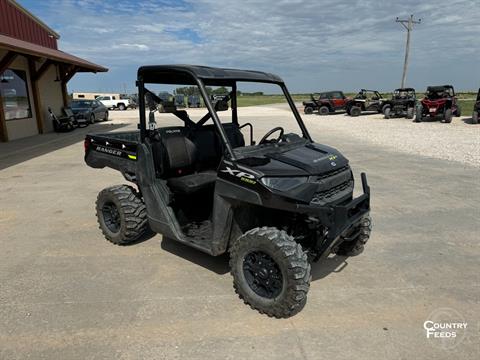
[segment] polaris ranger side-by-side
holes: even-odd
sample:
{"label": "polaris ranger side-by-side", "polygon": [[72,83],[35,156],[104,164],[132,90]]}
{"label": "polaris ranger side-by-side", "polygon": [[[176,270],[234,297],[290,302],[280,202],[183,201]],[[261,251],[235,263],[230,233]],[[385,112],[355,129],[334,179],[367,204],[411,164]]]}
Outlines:
{"label": "polaris ranger side-by-side", "polygon": [[[214,256],[229,252],[234,288],[241,298],[253,308],[270,316],[288,317],[303,309],[309,288],[311,262],[320,261],[332,253],[350,256],[361,253],[370,235],[370,192],[365,173],[361,175],[362,195],[353,198],[354,180],[348,161],[338,150],[313,142],[282,79],[270,73],[186,65],[141,66],[137,78],[140,118],[139,131],[122,132],[88,135],[85,140],[85,162],[93,168],[111,167],[121,172],[132,185],[117,185],[102,190],[98,195],[96,209],[99,225],[107,240],[120,245],[136,242],[148,229]],[[254,125],[250,123],[239,124],[237,108],[237,82],[273,84],[281,88],[299,128],[298,133],[287,133],[281,126],[273,127],[255,144],[253,135]],[[183,122],[182,126],[157,127],[155,116],[161,100],[146,87],[152,84],[160,84],[197,86],[208,110],[200,120],[194,122],[185,110],[165,107]],[[213,105],[205,86],[223,86],[232,90]],[[231,108],[231,120],[222,123],[218,113]],[[245,144],[242,128],[250,130],[249,145]],[[149,117],[145,112],[147,106],[149,110]]]}

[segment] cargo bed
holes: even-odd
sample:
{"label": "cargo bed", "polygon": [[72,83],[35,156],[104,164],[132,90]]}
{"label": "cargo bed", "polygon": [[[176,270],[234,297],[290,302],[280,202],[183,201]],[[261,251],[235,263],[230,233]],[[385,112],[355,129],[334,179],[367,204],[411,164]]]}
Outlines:
{"label": "cargo bed", "polygon": [[127,177],[135,176],[136,170],[137,150],[137,146],[140,140],[140,132],[137,130],[133,131],[115,132],[92,134],[88,134],[85,139],[85,162],[90,166],[94,168],[100,168],[109,167],[122,172]]}

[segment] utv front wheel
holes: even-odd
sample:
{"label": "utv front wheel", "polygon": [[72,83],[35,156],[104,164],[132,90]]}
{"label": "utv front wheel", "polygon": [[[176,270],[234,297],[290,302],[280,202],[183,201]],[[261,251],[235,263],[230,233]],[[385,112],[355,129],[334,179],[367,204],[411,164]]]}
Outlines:
{"label": "utv front wheel", "polygon": [[385,108],[384,113],[384,117],[385,119],[389,119],[391,115],[390,116],[391,109],[392,108],[389,107]]}
{"label": "utv front wheel", "polygon": [[353,118],[354,117],[360,116],[361,112],[361,108],[356,106],[352,106],[350,110],[350,114]]}
{"label": "utv front wheel", "polygon": [[472,115],[472,123],[474,124],[478,124],[478,121],[479,115],[478,111],[474,111]]}
{"label": "utv front wheel", "polygon": [[231,273],[233,277],[235,290],[244,302],[260,312],[278,318],[285,318],[295,315],[305,306],[310,280],[310,265],[300,245],[293,240],[286,232],[270,227],[263,227],[250,230],[236,240],[230,249],[230,261]]}
{"label": "utv front wheel", "polygon": [[309,106],[308,106],[304,108],[304,113],[309,115],[313,113],[313,108]]}
{"label": "utv front wheel", "polygon": [[117,245],[126,245],[140,238],[147,231],[147,217],[145,204],[137,192],[131,186],[123,185],[119,185],[104,189],[98,194],[96,205],[96,213],[99,226],[107,240]]}

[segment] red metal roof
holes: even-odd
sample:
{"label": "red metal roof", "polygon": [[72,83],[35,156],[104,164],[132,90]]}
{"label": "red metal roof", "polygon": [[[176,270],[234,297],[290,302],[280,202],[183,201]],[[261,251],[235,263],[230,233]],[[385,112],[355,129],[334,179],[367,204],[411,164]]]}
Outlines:
{"label": "red metal roof", "polygon": [[57,49],[57,41],[58,35],[46,25],[25,9],[15,2],[10,0],[0,0],[0,34],[9,36],[18,39],[53,49]]}
{"label": "red metal roof", "polygon": [[16,39],[5,35],[0,35],[0,48],[5,49],[23,54],[45,58],[53,60],[57,62],[76,65],[79,72],[108,72],[107,68],[101,66],[67,53],[59,50],[45,47],[21,40]]}

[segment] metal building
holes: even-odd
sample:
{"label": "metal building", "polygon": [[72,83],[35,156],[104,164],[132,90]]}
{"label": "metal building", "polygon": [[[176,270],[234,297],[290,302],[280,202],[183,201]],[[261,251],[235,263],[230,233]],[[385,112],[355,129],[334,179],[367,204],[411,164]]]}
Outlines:
{"label": "metal building", "polygon": [[53,127],[48,115],[47,110],[50,106],[54,113],[61,113],[62,107],[67,106],[68,100],[66,86],[69,80],[78,72],[106,72],[108,69],[62,51],[58,49],[57,41],[60,37],[57,33],[14,0],[0,0],[0,141],[7,141],[52,131]]}

